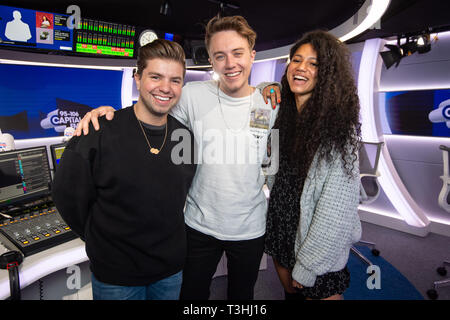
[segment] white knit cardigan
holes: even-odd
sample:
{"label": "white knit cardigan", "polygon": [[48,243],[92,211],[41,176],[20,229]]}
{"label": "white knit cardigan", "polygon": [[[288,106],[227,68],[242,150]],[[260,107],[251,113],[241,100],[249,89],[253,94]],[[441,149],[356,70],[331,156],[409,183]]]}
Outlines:
{"label": "white knit cardigan", "polygon": [[323,159],[318,162],[318,154],[314,157],[306,178],[300,200],[300,219],[295,242],[295,248],[296,262],[292,274],[293,279],[306,287],[313,287],[317,276],[330,272],[342,270],[347,263],[351,246],[361,238],[361,226],[358,214],[359,195],[360,191],[359,163],[355,160],[352,177],[348,176],[340,153],[332,151],[331,156],[332,160]]}

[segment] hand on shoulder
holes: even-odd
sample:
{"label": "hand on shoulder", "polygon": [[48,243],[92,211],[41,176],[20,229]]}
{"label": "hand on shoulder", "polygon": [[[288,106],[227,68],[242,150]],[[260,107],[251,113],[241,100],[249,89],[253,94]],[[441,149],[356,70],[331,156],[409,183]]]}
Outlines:
{"label": "hand on shoulder", "polygon": [[78,125],[75,131],[74,135],[79,137],[82,133],[86,136],[89,132],[89,125],[91,121],[95,129],[97,132],[100,128],[98,120],[98,117],[105,116],[107,120],[113,120],[114,116],[115,109],[110,106],[101,106],[88,112],[87,112]]}

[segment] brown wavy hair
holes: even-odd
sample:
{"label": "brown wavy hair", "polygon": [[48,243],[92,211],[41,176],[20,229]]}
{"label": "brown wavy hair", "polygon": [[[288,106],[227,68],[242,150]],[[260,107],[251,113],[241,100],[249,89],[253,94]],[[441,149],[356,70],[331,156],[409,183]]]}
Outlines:
{"label": "brown wavy hair", "polygon": [[305,34],[290,50],[290,59],[292,59],[298,48],[304,44],[311,44],[317,54],[318,64],[317,81],[312,93],[299,113],[297,109],[294,95],[291,91],[287,79],[287,67],[282,79],[282,96],[280,110],[274,127],[280,130],[280,152],[287,152],[292,166],[299,175],[301,184],[298,188],[302,189],[303,183],[315,154],[318,153],[319,160],[326,158],[331,161],[330,153],[333,149],[340,153],[349,177],[353,176],[354,168],[358,160],[357,154],[360,146],[361,136],[359,113],[360,109],[356,86],[350,61],[350,53],[346,46],[335,37],[326,31],[317,30]]}
{"label": "brown wavy hair", "polygon": [[206,27],[205,42],[206,47],[209,53],[210,43],[211,39],[214,34],[223,31],[236,31],[237,33],[248,41],[250,50],[254,48],[257,36],[255,31],[250,27],[247,21],[244,17],[240,16],[226,16],[224,17],[216,16],[210,19]]}
{"label": "brown wavy hair", "polygon": [[137,69],[136,73],[141,77],[143,71],[147,66],[148,60],[155,59],[166,59],[175,61],[180,63],[183,67],[183,78],[185,75],[186,71],[185,54],[183,48],[176,42],[163,39],[157,39],[149,43],[144,46],[139,48],[138,52],[137,63]]}

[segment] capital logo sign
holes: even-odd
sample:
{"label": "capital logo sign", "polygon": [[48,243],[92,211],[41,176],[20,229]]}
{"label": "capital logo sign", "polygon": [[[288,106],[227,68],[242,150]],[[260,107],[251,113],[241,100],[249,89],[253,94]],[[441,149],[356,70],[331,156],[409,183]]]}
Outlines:
{"label": "capital logo sign", "polygon": [[76,128],[78,124],[86,113],[91,110],[91,107],[81,104],[67,100],[61,99],[56,99],[57,109],[52,111],[47,114],[47,117],[41,120],[40,124],[43,129],[54,129],[56,132],[61,133],[68,127]]}
{"label": "capital logo sign", "polygon": [[429,120],[434,123],[446,122],[447,128],[449,128],[450,130],[450,99],[449,99],[440,103],[438,108],[429,113]]}
{"label": "capital logo sign", "polygon": [[57,132],[64,132],[66,127],[71,127],[76,128],[81,119],[77,111],[63,111],[58,109],[48,113],[47,117],[41,121],[41,127],[44,129],[48,129],[53,128]]}

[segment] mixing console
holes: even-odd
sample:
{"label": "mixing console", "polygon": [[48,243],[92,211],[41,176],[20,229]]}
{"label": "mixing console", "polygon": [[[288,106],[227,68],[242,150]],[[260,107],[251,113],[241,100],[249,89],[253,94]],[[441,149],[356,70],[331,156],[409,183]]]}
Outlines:
{"label": "mixing console", "polygon": [[16,246],[26,256],[42,251],[59,244],[76,238],[77,236],[64,221],[57,210],[55,206],[42,206],[25,210],[18,215],[10,219],[5,219],[0,222],[0,233]]}

